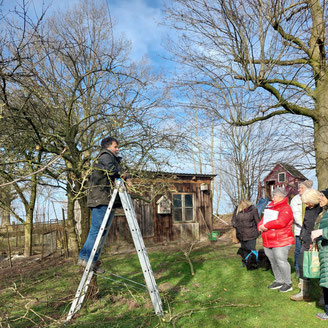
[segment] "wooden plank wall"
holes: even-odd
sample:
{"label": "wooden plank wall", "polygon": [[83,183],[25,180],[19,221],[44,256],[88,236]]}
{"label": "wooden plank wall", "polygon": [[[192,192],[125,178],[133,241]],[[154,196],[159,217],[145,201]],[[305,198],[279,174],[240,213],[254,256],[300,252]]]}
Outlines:
{"label": "wooden plank wall", "polygon": [[[153,202],[149,203],[141,200],[134,200],[134,205],[141,232],[146,243],[159,243],[175,241],[179,241],[186,238],[193,239],[202,239],[207,238],[208,233],[212,230],[212,213],[211,178],[202,178],[192,179],[188,177],[181,178],[169,181],[168,193],[174,192],[185,193],[194,193],[195,220],[192,222],[184,222],[180,223],[174,222],[171,214],[157,214],[157,207],[156,203],[162,195],[158,195]],[[125,242],[132,243],[132,239],[123,210],[117,210],[109,235],[109,243]],[[207,191],[201,191],[201,183],[205,183],[209,186]],[[168,183],[167,179],[164,183]]]}

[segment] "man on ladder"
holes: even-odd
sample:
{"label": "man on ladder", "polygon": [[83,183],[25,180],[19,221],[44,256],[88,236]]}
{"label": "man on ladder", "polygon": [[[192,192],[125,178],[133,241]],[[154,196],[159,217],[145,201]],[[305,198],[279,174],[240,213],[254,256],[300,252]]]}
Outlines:
{"label": "man on ladder", "polygon": [[[107,209],[114,186],[115,179],[122,177],[121,167],[120,163],[122,158],[118,156],[119,150],[119,145],[117,140],[112,137],[106,137],[101,142],[101,149],[94,164],[88,187],[87,204],[91,211],[92,212],[91,225],[88,236],[79,254],[78,261],[78,266],[86,267],[89,258]],[[98,274],[105,272],[100,266],[99,255],[105,241],[104,237],[94,257],[91,269]],[[121,207],[121,203],[119,197],[117,197],[106,226],[103,236],[105,236],[109,228],[114,217],[115,208]],[[126,182],[129,184],[130,180],[126,178]]]}
{"label": "man on ladder", "polygon": [[109,137],[102,140],[101,144],[102,148],[99,154],[90,179],[88,201],[88,205],[92,210],[92,222],[88,237],[79,255],[78,264],[85,268],[74,299],[68,314],[66,321],[69,321],[73,316],[81,307],[91,280],[94,273],[104,273],[98,260],[100,253],[107,236],[114,214],[113,208],[117,199],[122,205],[136,250],[148,290],[156,315],[163,315],[163,311],[161,299],[151,267],[133,206],[132,200],[126,189],[121,177],[120,166],[120,159],[118,156],[118,143],[116,139]]}

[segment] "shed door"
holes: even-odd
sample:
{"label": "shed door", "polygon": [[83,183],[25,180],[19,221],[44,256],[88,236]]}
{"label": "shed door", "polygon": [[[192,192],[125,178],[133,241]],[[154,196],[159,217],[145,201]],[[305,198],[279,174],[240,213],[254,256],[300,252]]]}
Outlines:
{"label": "shed door", "polygon": [[153,208],[152,204],[138,199],[134,199],[133,201],[136,214],[142,236],[145,238],[152,237],[154,236],[154,225],[153,212]]}

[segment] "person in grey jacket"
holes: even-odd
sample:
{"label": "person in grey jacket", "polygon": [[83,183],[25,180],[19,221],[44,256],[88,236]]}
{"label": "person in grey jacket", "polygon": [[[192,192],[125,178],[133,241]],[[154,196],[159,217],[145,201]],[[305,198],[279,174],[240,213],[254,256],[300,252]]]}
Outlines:
{"label": "person in grey jacket", "polygon": [[[87,204],[91,211],[92,214],[91,225],[88,236],[78,256],[78,265],[85,267],[88,261],[94,244],[100,228],[109,203],[112,192],[114,187],[115,179],[123,177],[121,170],[121,157],[118,156],[119,148],[118,142],[115,138],[107,137],[102,140],[100,153],[99,153],[95,162],[88,186]],[[101,244],[93,260],[92,269],[98,273],[103,273],[104,271],[100,266],[100,262],[98,259],[105,240],[103,239]],[[118,197],[115,202],[105,229],[103,235],[105,235],[110,226],[114,216],[115,208],[120,207],[120,201]]]}
{"label": "person in grey jacket", "polygon": [[241,242],[241,247],[251,250],[256,250],[256,240],[259,235],[257,228],[257,226],[260,220],[257,209],[252,205],[250,201],[246,200],[241,200],[233,214],[232,220],[232,224],[236,231],[236,238]]}

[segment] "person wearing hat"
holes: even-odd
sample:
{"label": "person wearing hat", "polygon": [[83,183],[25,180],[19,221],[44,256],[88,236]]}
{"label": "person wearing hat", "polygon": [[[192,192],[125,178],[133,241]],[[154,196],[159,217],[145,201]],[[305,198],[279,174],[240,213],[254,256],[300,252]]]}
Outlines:
{"label": "person wearing hat", "polygon": [[318,247],[319,251],[320,267],[320,281],[319,283],[323,290],[324,302],[324,306],[325,312],[316,314],[316,317],[322,320],[328,320],[328,258],[328,188],[321,191],[320,196],[320,206],[323,207],[322,216],[319,225],[319,229],[311,231],[311,235],[312,241],[316,240]]}
{"label": "person wearing hat", "polygon": [[268,206],[269,209],[276,212],[277,219],[265,222],[263,217],[258,225],[258,230],[262,232],[262,237],[265,254],[269,258],[274,276],[275,280],[272,284],[267,287],[270,289],[277,289],[281,292],[287,292],[292,290],[291,269],[288,259],[288,254],[290,249],[295,242],[292,229],[293,221],[293,215],[292,210],[288,203],[287,192],[282,188],[278,187],[273,190],[272,195],[273,201]]}
{"label": "person wearing hat", "polygon": [[294,254],[294,266],[296,274],[296,278],[300,277],[299,276],[299,257],[301,250],[302,245],[301,241],[300,236],[303,220],[305,212],[305,205],[301,199],[302,194],[308,189],[312,187],[313,183],[311,180],[305,180],[299,184],[298,189],[298,194],[293,197],[290,203],[293,212],[294,222],[295,249]]}
{"label": "person wearing hat", "polygon": [[311,237],[311,232],[313,231],[316,220],[322,210],[322,208],[319,203],[320,201],[320,192],[316,190],[311,188],[306,190],[302,193],[301,200],[306,205],[304,218],[300,234],[300,237],[302,245],[301,251],[298,259],[299,261],[298,265],[299,269],[299,282],[300,292],[297,294],[290,297],[291,300],[296,301],[310,301],[310,279],[303,276],[303,259],[304,251],[308,251],[312,242]]}

